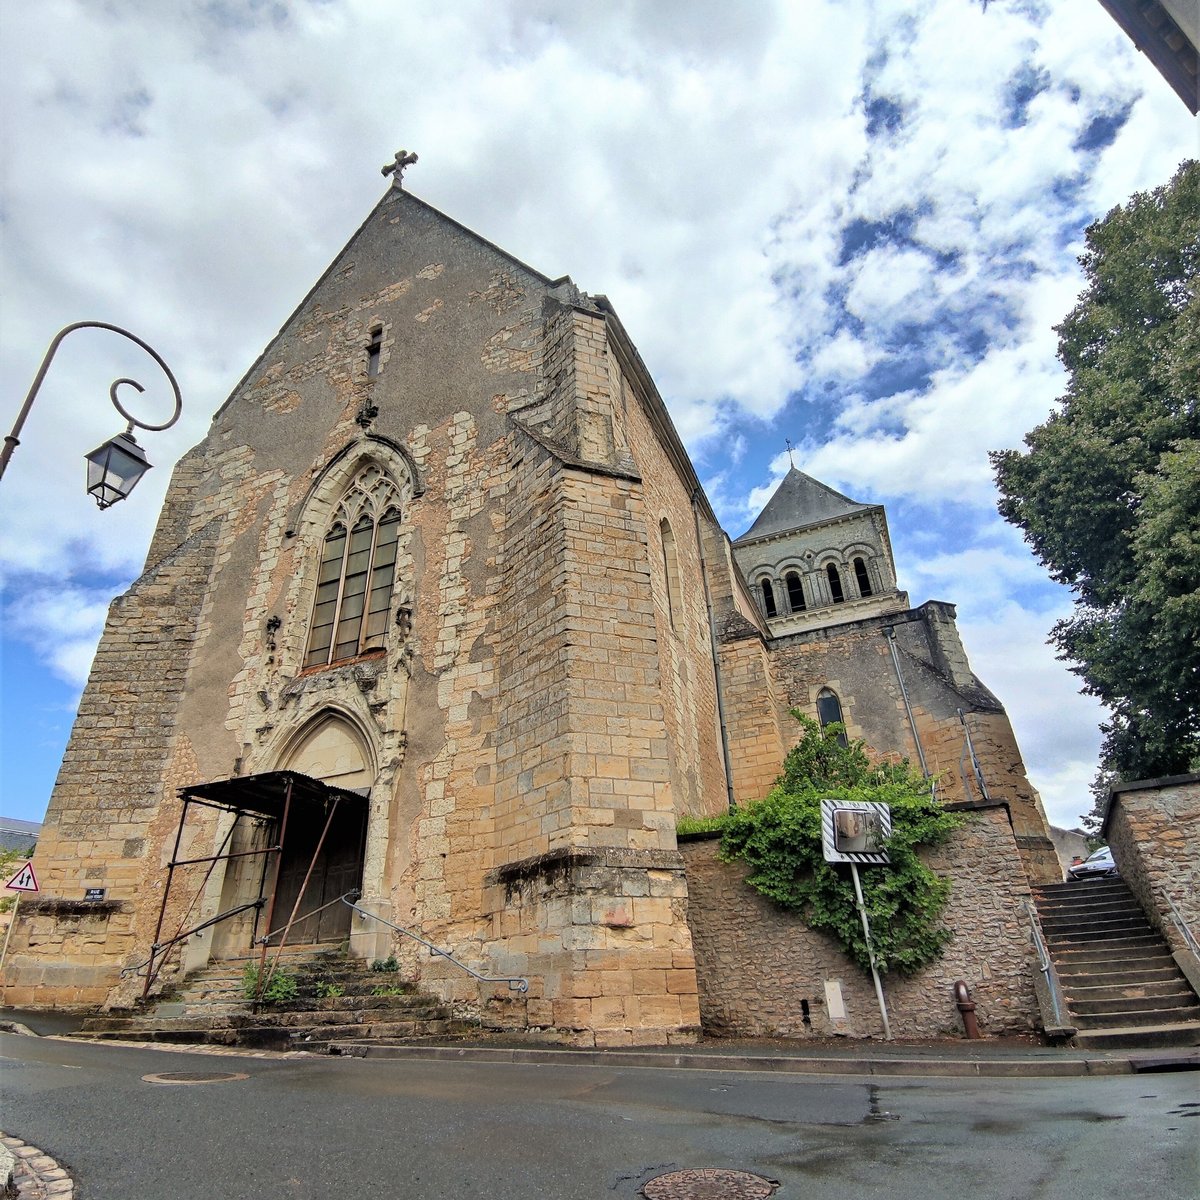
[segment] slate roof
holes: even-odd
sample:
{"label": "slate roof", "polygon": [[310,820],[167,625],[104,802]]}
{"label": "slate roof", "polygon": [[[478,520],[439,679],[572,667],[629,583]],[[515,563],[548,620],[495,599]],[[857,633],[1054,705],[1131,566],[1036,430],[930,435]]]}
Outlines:
{"label": "slate roof", "polygon": [[792,467],[782,481],[750,529],[735,541],[735,545],[755,539],[782,533],[857,513],[870,511],[875,506],[859,503]]}
{"label": "slate roof", "polygon": [[0,817],[0,850],[17,850],[24,852],[36,843],[42,827],[41,822],[31,821],[7,817]]}

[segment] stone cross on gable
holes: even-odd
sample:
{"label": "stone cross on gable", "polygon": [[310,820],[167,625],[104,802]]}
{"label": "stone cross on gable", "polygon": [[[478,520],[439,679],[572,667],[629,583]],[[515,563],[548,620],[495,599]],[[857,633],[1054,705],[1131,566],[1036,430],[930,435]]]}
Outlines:
{"label": "stone cross on gable", "polygon": [[415,152],[411,153],[403,149],[396,152],[393,163],[388,164],[381,168],[381,172],[384,176],[393,175],[394,186],[403,187],[402,180],[404,169],[418,161],[418,156]]}

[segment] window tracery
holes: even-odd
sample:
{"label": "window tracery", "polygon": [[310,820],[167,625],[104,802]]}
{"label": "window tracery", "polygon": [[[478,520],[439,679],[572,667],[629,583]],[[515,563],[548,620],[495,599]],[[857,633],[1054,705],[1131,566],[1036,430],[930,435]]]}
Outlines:
{"label": "window tracery", "polygon": [[342,661],[384,646],[395,577],[398,539],[402,513],[400,492],[392,478],[377,464],[371,462],[361,469],[335,508],[323,541],[304,664],[305,668]]}

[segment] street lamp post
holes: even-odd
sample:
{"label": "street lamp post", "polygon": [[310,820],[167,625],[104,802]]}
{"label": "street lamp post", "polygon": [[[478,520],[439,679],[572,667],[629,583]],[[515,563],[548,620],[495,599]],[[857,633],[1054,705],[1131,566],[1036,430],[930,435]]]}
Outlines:
{"label": "street lamp post", "polygon": [[133,435],[134,426],[150,431],[166,430],[178,420],[182,406],[180,390],[173,373],[159,354],[143,340],[118,326],[102,322],[76,322],[59,331],[48,348],[11,432],[5,439],[0,456],[0,478],[4,474],[14,449],[19,443],[19,435],[59,344],[69,333],[82,328],[98,328],[116,333],[135,343],[149,354],[163,370],[173,389],[175,404],[170,420],[156,425],[139,421],[124,408],[117,397],[117,389],[126,383],[141,392],[145,390],[141,384],[130,378],[119,379],[110,384],[109,394],[114,407],[128,422],[127,429],[88,454],[87,489],[102,510],[126,497],[151,465]]}

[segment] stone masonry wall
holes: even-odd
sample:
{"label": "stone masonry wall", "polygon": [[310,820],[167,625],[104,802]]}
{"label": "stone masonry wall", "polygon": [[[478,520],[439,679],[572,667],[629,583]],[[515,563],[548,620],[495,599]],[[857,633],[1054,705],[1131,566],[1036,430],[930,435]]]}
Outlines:
{"label": "stone masonry wall", "polygon": [[1200,777],[1188,776],[1124,785],[1115,790],[1103,829],[1122,877],[1138,899],[1151,921],[1160,929],[1174,952],[1186,950],[1186,943],[1171,918],[1165,898],[1169,896],[1189,928],[1200,935]]}
{"label": "stone masonry wall", "polygon": [[787,742],[780,723],[780,705],[766,645],[757,631],[749,631],[746,636],[722,642],[719,650],[734,794],[737,803],[747,803],[764,797],[770,790],[781,769],[794,724],[788,716]]}
{"label": "stone masonry wall", "polygon": [[[871,976],[853,964],[832,939],[809,929],[798,916],[775,905],[745,883],[746,864],[718,861],[718,841],[707,839],[682,842],[689,897],[689,917],[696,957],[702,1027],[711,1036],[827,1037],[837,1032],[827,1004],[827,982],[838,983],[846,1012],[846,1034],[855,1037],[882,1037],[882,1025]],[[1028,1033],[1036,1029],[1037,1011],[1033,988],[1034,963],[1023,905],[1030,897],[1004,807],[993,806],[968,813],[963,827],[944,845],[928,851],[927,864],[952,878],[953,888],[944,921],[955,933],[942,958],[912,977],[884,976],[883,984],[893,1036],[906,1038],[962,1036],[962,1022],[951,993],[955,980],[965,980],[977,1005],[977,1017],[984,1036]]]}
{"label": "stone masonry wall", "polygon": [[[135,902],[148,900],[158,914],[151,877],[159,875],[161,806],[178,813],[168,770],[176,731],[174,706],[185,685],[191,648],[212,567],[220,522],[210,522],[113,602],[59,774],[33,862],[42,892],[14,924],[0,995],[3,1004],[70,1006],[101,1004],[117,980],[119,966],[140,946],[137,935],[148,919],[135,910]],[[85,888],[105,888],[105,902],[92,909],[83,904]]]}
{"label": "stone masonry wall", "polygon": [[[613,383],[619,414],[615,424],[617,447],[626,449],[636,463],[642,479],[644,546],[654,609],[662,709],[667,738],[666,750],[676,815],[706,815],[725,811],[728,803],[717,713],[716,686],[712,646],[692,496],[673,466],[636,393],[635,385],[618,378]],[[662,530],[665,518],[673,536],[678,568],[674,595],[667,577]]]}

